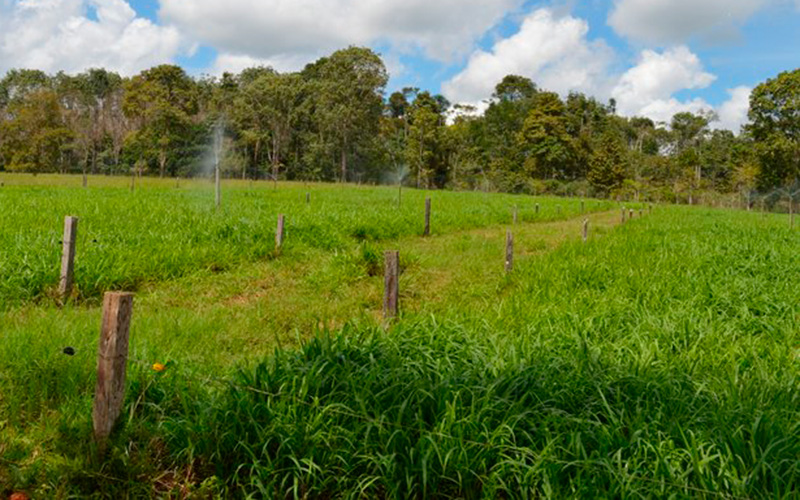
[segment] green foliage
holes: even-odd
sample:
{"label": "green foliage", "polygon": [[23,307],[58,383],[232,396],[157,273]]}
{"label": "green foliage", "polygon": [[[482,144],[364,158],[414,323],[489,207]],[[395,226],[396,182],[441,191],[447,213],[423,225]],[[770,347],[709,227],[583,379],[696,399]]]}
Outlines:
{"label": "green foliage", "polygon": [[[529,192],[545,180],[559,180],[559,189],[570,191],[566,184],[587,180],[592,157],[607,134],[621,137],[628,167],[623,175],[637,196],[646,191],[670,199],[685,199],[701,191],[729,194],[760,189],[766,191],[793,183],[800,169],[797,71],[784,73],[756,88],[751,99],[750,124],[739,135],[711,128],[717,118],[712,112],[679,112],[664,124],[646,118],[617,116],[615,101],[603,102],[573,91],[564,99],[520,75],[506,75],[497,84],[483,114],[473,105],[448,102],[446,98],[412,86],[384,95],[389,77],[381,57],[368,48],[350,47],[323,57],[296,73],[281,73],[269,67],[248,68],[239,73],[193,79],[177,66],[161,65],[128,79],[98,68],[74,76],[29,70],[10,70],[0,83],[0,170],[126,174],[202,176],[209,172],[211,132],[220,120],[225,122],[226,175],[257,179],[316,180],[406,184],[420,187]],[[41,99],[48,91],[54,93],[56,106],[38,118],[21,111],[26,108],[46,108]]]}
{"label": "green foliage", "polygon": [[8,112],[14,119],[0,123],[0,134],[3,138],[0,144],[0,153],[5,159],[7,169],[12,170],[39,172],[45,172],[55,165],[60,166],[65,164],[65,158],[70,152],[72,133],[67,126],[55,92],[48,90],[40,90],[30,94],[24,99],[16,100],[8,106]]}
{"label": "green foliage", "polygon": [[590,158],[587,179],[592,186],[598,193],[606,195],[618,188],[622,185],[627,169],[627,156],[623,146],[618,138],[608,134],[601,139],[599,146],[595,148]]}
{"label": "green foliage", "polygon": [[756,151],[761,165],[759,183],[763,188],[775,187],[797,181],[800,173],[800,69],[789,72],[785,72],[757,86],[751,94],[749,116],[752,123],[747,129],[756,142]]}
{"label": "green foliage", "polygon": [[524,162],[525,170],[538,177],[568,179],[574,176],[576,164],[576,155],[575,140],[567,133],[567,124],[564,105],[556,93],[545,92],[537,94],[534,106],[528,115],[517,137],[517,144]]}

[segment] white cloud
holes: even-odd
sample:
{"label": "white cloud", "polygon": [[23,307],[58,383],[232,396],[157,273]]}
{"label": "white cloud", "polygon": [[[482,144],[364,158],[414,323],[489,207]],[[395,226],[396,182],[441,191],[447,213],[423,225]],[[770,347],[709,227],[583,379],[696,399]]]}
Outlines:
{"label": "white cloud", "polygon": [[310,60],[319,55],[350,45],[378,45],[385,43],[397,50],[422,49],[428,55],[439,60],[449,61],[470,51],[476,40],[512,10],[521,4],[521,0],[403,0],[229,0],[222,2],[218,0],[162,0],[160,14],[166,20],[174,23],[195,40],[215,47],[223,53],[240,54],[261,59],[304,56]]}
{"label": "white cloud", "polygon": [[[4,2],[0,9],[0,65],[0,73],[15,67],[34,68],[50,72],[61,70],[68,72],[78,72],[91,67],[103,67],[128,75],[154,65],[171,61],[181,48],[181,38],[176,28],[158,26],[143,18],[139,18],[127,2],[123,0],[19,0],[15,3]],[[95,9],[97,20],[91,19],[86,15],[89,5]]]}
{"label": "white cloud", "polygon": [[714,128],[731,130],[738,134],[742,125],[748,121],[749,101],[750,95],[752,91],[751,87],[741,86],[733,89],[728,89],[729,99],[720,106],[717,111],[718,117],[718,121],[711,124]]}
{"label": "white cloud", "polygon": [[478,50],[471,55],[465,69],[443,85],[443,92],[451,101],[475,103],[490,96],[496,84],[507,74],[518,74],[530,78],[542,88],[563,93],[576,90],[602,96],[608,95],[610,87],[607,71],[613,56],[612,50],[602,41],[591,41],[587,40],[588,24],[584,20],[569,16],[556,17],[550,9],[538,9],[525,18],[518,32],[510,37],[497,42],[490,51]]}
{"label": "white cloud", "polygon": [[308,60],[302,56],[295,57],[293,56],[278,56],[270,58],[258,58],[245,55],[241,55],[225,53],[221,53],[216,58],[210,71],[215,75],[220,75],[225,72],[238,73],[245,69],[260,66],[270,67],[281,72],[296,71],[302,68]]}
{"label": "white cloud", "polygon": [[683,45],[661,52],[646,50],[642,51],[639,62],[622,75],[611,93],[616,100],[618,111],[624,115],[630,116],[635,115],[646,116],[658,121],[668,121],[674,113],[684,111],[697,112],[704,109],[711,109],[711,106],[701,99],[682,102],[672,96],[679,91],[689,89],[703,89],[717,78],[704,70],[699,58]]}
{"label": "white cloud", "polygon": [[738,33],[738,28],[757,11],[768,4],[779,3],[785,0],[615,0],[608,22],[618,34],[644,42],[659,44],[667,44],[684,43],[693,37],[699,36],[709,40],[729,39]]}

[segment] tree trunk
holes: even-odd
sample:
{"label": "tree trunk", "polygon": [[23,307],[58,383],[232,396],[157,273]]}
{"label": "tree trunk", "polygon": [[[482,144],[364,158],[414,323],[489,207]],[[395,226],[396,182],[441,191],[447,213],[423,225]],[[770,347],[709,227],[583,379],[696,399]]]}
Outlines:
{"label": "tree trunk", "polygon": [[341,153],[341,182],[344,183],[347,181],[347,159],[346,144],[345,140]]}
{"label": "tree trunk", "polygon": [[164,178],[166,167],[166,159],[167,161],[166,155],[167,157],[166,152],[162,150],[159,154],[159,161],[160,177]]}

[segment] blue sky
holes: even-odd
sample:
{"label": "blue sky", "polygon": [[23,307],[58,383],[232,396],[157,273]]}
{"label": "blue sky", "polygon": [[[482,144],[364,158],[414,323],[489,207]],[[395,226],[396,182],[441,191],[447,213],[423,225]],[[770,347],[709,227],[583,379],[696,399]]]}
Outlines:
{"label": "blue sky", "polygon": [[45,70],[75,72],[94,66],[105,66],[129,75],[155,64],[175,61],[194,75],[237,71],[249,65],[268,64],[285,71],[295,70],[318,57],[349,44],[370,46],[383,55],[392,76],[388,91],[411,85],[441,93],[453,101],[483,106],[494,84],[506,73],[524,74],[543,87],[564,94],[575,89],[603,100],[615,98],[621,113],[666,120],[676,111],[714,110],[719,116],[718,126],[736,130],[745,118],[747,98],[752,87],[782,71],[800,68],[800,0],[554,0],[549,2],[520,0],[263,0],[43,0],[0,0],[0,72],[15,67],[37,67]]}

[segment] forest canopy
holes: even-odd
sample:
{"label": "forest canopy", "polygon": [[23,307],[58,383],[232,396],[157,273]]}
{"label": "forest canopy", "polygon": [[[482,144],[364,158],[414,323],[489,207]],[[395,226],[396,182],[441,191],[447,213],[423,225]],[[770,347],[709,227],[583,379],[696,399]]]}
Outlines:
{"label": "forest canopy", "polygon": [[669,123],[655,123],[648,118],[619,116],[614,101],[605,103],[578,92],[560,96],[519,75],[503,77],[482,112],[425,90],[410,87],[387,94],[388,73],[381,57],[368,48],[349,47],[313,62],[298,72],[281,73],[269,67],[248,68],[239,73],[193,78],[177,65],[158,65],[129,78],[99,68],[72,75],[27,69],[10,70],[0,81],[0,171],[82,173],[121,175],[198,176],[208,174],[213,129],[223,127],[225,148],[222,164],[226,176],[241,178],[396,183],[428,188],[479,189],[512,192],[637,197],[665,200],[691,199],[693,193],[708,192],[746,194],[794,185],[800,173],[800,69],[783,73],[753,89],[748,122],[738,134],[714,128],[714,113],[677,113]]}

